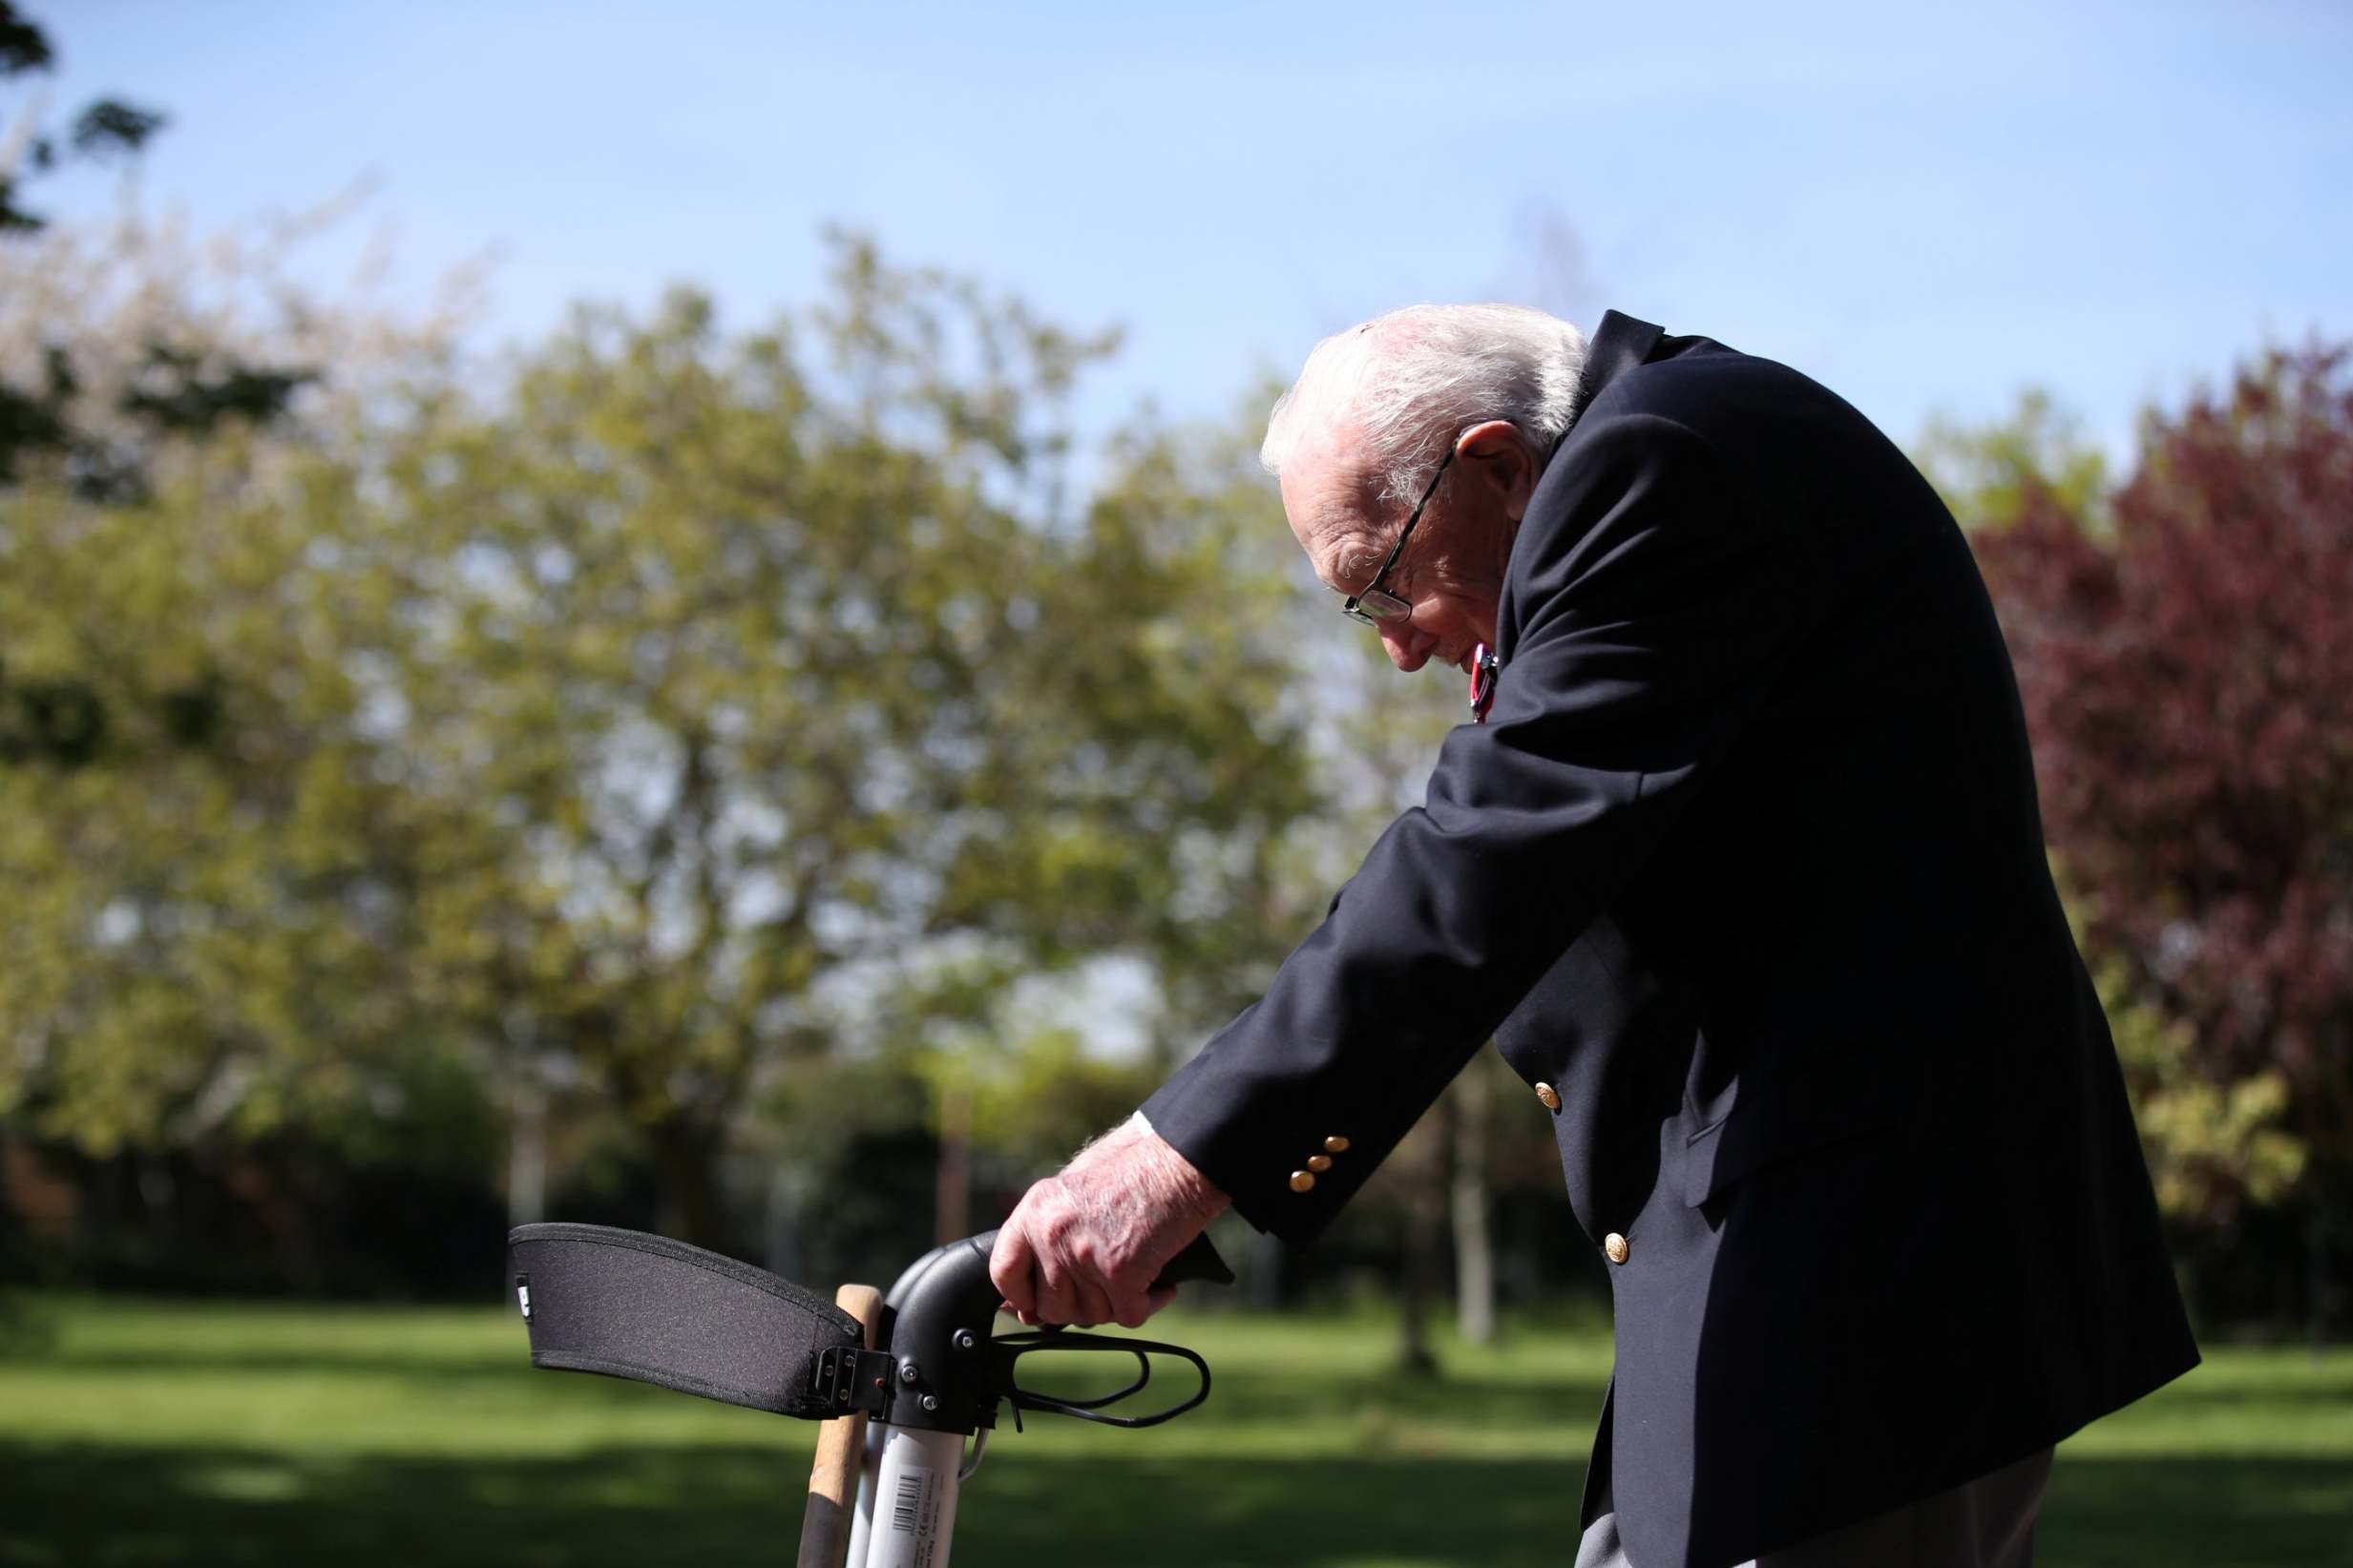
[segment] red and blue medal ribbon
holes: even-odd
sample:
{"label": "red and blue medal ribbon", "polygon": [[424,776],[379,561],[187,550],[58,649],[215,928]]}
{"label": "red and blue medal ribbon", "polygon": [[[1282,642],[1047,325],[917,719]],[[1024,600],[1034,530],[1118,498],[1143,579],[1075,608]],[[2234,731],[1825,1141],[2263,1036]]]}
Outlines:
{"label": "red and blue medal ribbon", "polygon": [[1469,692],[1469,701],[1474,722],[1484,723],[1494,699],[1499,674],[1499,659],[1483,641],[1476,645],[1473,657]]}

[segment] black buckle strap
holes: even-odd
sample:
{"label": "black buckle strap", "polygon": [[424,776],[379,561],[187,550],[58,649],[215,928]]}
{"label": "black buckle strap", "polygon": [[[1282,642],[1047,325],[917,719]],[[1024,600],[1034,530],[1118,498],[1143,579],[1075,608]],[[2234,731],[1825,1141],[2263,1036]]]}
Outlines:
{"label": "black buckle strap", "polygon": [[887,1417],[891,1402],[893,1361],[890,1353],[854,1347],[833,1346],[820,1350],[811,1374],[810,1397],[819,1408],[809,1412],[809,1418],[822,1419],[854,1413]]}

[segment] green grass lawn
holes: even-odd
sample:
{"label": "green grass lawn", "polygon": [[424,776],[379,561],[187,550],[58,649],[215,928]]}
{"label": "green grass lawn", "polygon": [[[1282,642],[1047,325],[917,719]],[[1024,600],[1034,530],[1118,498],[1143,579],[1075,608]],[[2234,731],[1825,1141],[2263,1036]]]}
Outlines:
{"label": "green grass lawn", "polygon": [[[0,1564],[499,1564],[789,1563],[815,1427],[600,1378],[531,1372],[518,1320],[494,1310],[415,1310],[41,1298],[0,1329]],[[1002,1433],[964,1496],[954,1560],[963,1568],[1083,1564],[1490,1565],[1566,1562],[1573,1538],[1586,1446],[1610,1364],[1607,1333],[1521,1327],[1488,1351],[1441,1344],[1442,1380],[1400,1386],[1388,1376],[1394,1331],[1385,1319],[1261,1319],[1176,1313],[1152,1328],[1208,1355],[1219,1380],[1208,1406],[1162,1429],[1122,1432],[1045,1418]],[[2194,1375],[2065,1445],[2046,1509],[2042,1562],[2068,1566],[2353,1563],[2353,1352],[2223,1350]]]}

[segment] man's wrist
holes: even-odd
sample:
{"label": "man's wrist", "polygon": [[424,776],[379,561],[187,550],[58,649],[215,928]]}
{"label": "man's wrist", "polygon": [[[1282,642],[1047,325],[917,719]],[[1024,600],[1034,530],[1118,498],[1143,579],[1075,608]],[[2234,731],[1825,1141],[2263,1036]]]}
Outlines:
{"label": "man's wrist", "polygon": [[1140,1109],[1119,1130],[1122,1135],[1134,1138],[1146,1153],[1149,1176],[1164,1201],[1171,1207],[1198,1218],[1205,1224],[1229,1207],[1229,1197],[1155,1130]]}

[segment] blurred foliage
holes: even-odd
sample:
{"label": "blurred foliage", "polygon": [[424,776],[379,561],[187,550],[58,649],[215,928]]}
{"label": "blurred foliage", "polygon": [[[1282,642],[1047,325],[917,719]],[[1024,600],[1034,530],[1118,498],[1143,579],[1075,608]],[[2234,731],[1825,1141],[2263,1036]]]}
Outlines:
{"label": "blurred foliage", "polygon": [[[76,114],[62,142],[42,131],[28,113],[0,132],[0,231],[34,231],[46,226],[46,220],[22,205],[18,189],[23,173],[46,174],[70,157],[100,160],[137,153],[165,122],[165,115],[109,96],[93,101]],[[0,0],[0,81],[51,72],[56,65],[54,50],[41,28],[7,0]]]}
{"label": "blurred foliage", "polygon": [[173,449],[149,499],[109,506],[30,486],[11,492],[0,520],[0,872],[13,890],[0,971],[0,1104],[92,1150],[258,1136],[290,1120],[334,1120],[409,1080],[434,1078],[458,1042],[422,1005],[407,956],[409,922],[400,890],[413,882],[425,812],[401,790],[386,742],[368,724],[367,692],[336,656],[370,605],[356,575],[333,564],[355,521],[333,467],[264,452],[249,432]]}
{"label": "blurred foliage", "polygon": [[[33,467],[45,470],[86,498],[131,500],[141,496],[150,481],[144,453],[157,438],[172,433],[200,435],[232,422],[260,424],[278,418],[317,373],[304,364],[246,362],[184,314],[94,357],[74,315],[58,321],[43,310],[29,318],[34,328],[0,352],[0,485],[16,480]],[[161,113],[108,96],[85,105],[61,136],[43,131],[38,116],[46,99],[37,94],[0,132],[0,239],[39,235],[50,223],[21,201],[22,183],[74,159],[100,162],[132,159],[167,121]],[[5,0],[0,0],[0,83],[53,70],[54,52],[41,28]],[[127,347],[134,362],[118,376],[106,362]],[[72,277],[68,288],[93,293],[90,276]]]}
{"label": "blurred foliage", "polygon": [[1050,1026],[1029,1034],[935,1035],[934,1045],[845,1055],[780,1075],[740,1146],[767,1181],[778,1184],[768,1202],[771,1265],[796,1278],[869,1278],[886,1286],[902,1265],[938,1241],[976,1232],[997,1223],[1032,1181],[1057,1168],[1087,1140],[1126,1119],[1160,1078],[1160,1071],[1141,1056],[1113,1058],[1088,1049],[1076,1030]]}
{"label": "blurred foliage", "polygon": [[2261,354],[2219,394],[2199,394],[2177,416],[2150,418],[2136,472],[2107,501],[2108,526],[2095,528],[2062,485],[2026,484],[2002,527],[1976,539],[2016,658],[2053,847],[2121,1031],[2161,1183],[2176,1215],[2213,1224],[2293,1191],[2326,1213],[2353,1184],[2353,399],[2345,349],[2316,347]]}
{"label": "blurred foliage", "polygon": [[[868,244],[843,240],[830,298],[806,319],[738,340],[722,336],[706,300],[680,292],[646,324],[594,312],[521,366],[509,400],[440,409],[385,467],[386,514],[416,571],[402,586],[410,638],[390,660],[416,788],[467,804],[472,835],[417,888],[431,994],[519,1057],[557,1057],[648,1133],[680,1233],[710,1234],[709,1161],[734,1110],[767,1069],[828,1049],[882,990],[962,1019],[1011,973],[1129,947],[1182,972],[1195,932],[1249,909],[1281,828],[1309,803],[1294,734],[1271,716],[1280,672],[1252,610],[1274,588],[1239,520],[1183,516],[1210,510],[1145,444],[1076,516],[1058,511],[1066,393],[1082,366],[1104,351],[956,278],[887,266]],[[990,973],[971,997],[940,980],[977,951]]]}
{"label": "blurred foliage", "polygon": [[2275,1205],[2293,1191],[2306,1165],[2305,1145],[2284,1128],[2290,1098],[2289,1079],[2278,1069],[2262,1069],[2239,1077],[2217,1079],[2199,1068],[2195,1028],[2132,993],[2123,965],[2111,962],[2103,968],[2099,988],[2136,1115],[2138,1128],[2162,1212],[2179,1219],[2209,1222],[2236,1215],[2242,1203],[2258,1207]]}
{"label": "blurred foliage", "polygon": [[1040,1032],[1007,1051],[940,1054],[927,1064],[939,1091],[967,1098],[972,1140],[1016,1167],[1028,1170],[1058,1166],[1084,1142],[1124,1120],[1163,1077],[1148,1061],[1109,1059],[1090,1053],[1077,1031],[1062,1027]]}
{"label": "blurred foliage", "polygon": [[2030,496],[2048,495],[2072,515],[2097,526],[2111,487],[2106,457],[2084,438],[2079,421],[2041,389],[2028,389],[2008,417],[1985,427],[1970,427],[1944,418],[1932,419],[1910,454],[1965,528],[1998,527],[2020,517]]}
{"label": "blurred foliage", "polygon": [[[1303,738],[1278,709],[1286,676],[1264,494],[1148,430],[1122,445],[1091,503],[1063,507],[1069,388],[1109,343],[1068,333],[955,277],[888,266],[869,244],[842,239],[829,298],[763,333],[725,335],[705,299],[680,291],[647,320],[586,310],[489,396],[413,377],[398,411],[298,443],[247,428],[168,430],[153,449],[154,487],[131,499],[30,480],[0,522],[1,872],[28,891],[0,982],[0,1104],[94,1150],[336,1121],[340,1108],[461,1059],[493,1097],[555,1088],[611,1103],[646,1141],[673,1232],[718,1236],[717,1153],[761,1079],[838,1046],[880,995],[969,1022],[1011,974],[1124,951],[1158,971],[1167,1027],[1232,998],[1241,954],[1261,952],[1285,827],[1313,802]],[[943,985],[977,955],[978,987]]]}

